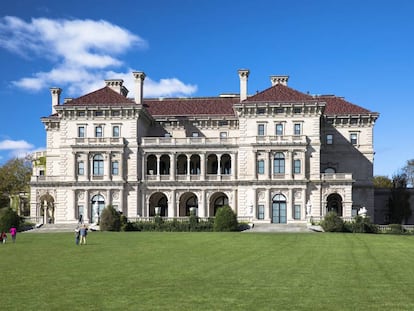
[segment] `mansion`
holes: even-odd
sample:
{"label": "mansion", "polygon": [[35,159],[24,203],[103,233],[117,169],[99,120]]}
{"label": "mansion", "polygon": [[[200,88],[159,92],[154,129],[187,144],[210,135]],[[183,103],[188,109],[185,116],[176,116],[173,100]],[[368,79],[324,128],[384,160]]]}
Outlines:
{"label": "mansion", "polygon": [[111,205],[130,219],[147,219],[157,214],[170,218],[188,217],[193,208],[200,218],[214,217],[217,209],[228,204],[241,220],[279,224],[294,223],[305,223],[311,219],[319,220],[329,211],[335,211],[346,219],[357,214],[359,209],[365,208],[371,216],[374,210],[373,165],[374,156],[373,141],[374,123],[380,115],[333,95],[313,96],[288,87],[288,76],[270,76],[270,87],[253,95],[248,94],[249,70],[238,70],[240,85],[239,94],[225,94],[214,97],[186,98],[145,98],[143,91],[145,76],[144,72],[134,72],[134,98],[127,97],[128,92],[121,79],[105,80],[107,86],[77,98],[60,100],[61,88],[51,88],[51,115],[41,118],[46,130],[46,151],[34,153],[30,201],[31,216],[36,216],[39,222],[76,223],[80,218],[87,223],[97,223],[104,207]]}

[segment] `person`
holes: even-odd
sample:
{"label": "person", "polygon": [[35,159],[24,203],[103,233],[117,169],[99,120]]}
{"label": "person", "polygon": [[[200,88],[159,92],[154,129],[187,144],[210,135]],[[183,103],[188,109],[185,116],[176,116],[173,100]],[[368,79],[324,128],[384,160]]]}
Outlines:
{"label": "person", "polygon": [[7,235],[5,231],[2,231],[1,235],[0,236],[0,242],[3,244],[5,244],[7,239]]}
{"label": "person", "polygon": [[11,227],[10,232],[12,239],[12,240],[14,244],[16,239],[17,229],[15,227]]}
{"label": "person", "polygon": [[88,229],[85,224],[80,228],[80,242],[81,246],[82,244],[86,244],[86,238]]}
{"label": "person", "polygon": [[78,245],[79,245],[80,237],[80,230],[78,225],[75,230],[75,244]]}
{"label": "person", "polygon": [[83,224],[83,216],[81,213],[79,216],[79,224]]}

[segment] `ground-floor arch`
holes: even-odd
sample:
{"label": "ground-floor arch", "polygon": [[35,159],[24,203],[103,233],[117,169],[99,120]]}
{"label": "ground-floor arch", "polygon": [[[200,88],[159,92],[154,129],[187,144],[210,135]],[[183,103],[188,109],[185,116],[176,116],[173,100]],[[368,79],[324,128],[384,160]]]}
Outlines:
{"label": "ground-floor arch", "polygon": [[55,221],[55,201],[53,197],[53,196],[48,193],[46,193],[40,197],[40,203],[39,216],[41,216],[43,220],[43,223],[54,223]]}
{"label": "ground-floor arch", "polygon": [[284,195],[280,194],[276,194],[272,199],[272,210],[271,208],[272,215],[271,222],[274,223],[278,223],[283,224],[287,223],[287,207],[286,198]]}
{"label": "ground-floor arch", "polygon": [[209,205],[209,216],[215,216],[219,208],[226,205],[229,205],[229,200],[227,195],[221,192],[217,192],[212,195],[211,194]]}
{"label": "ground-floor arch", "polygon": [[91,218],[91,222],[94,223],[99,223],[100,216],[102,215],[102,212],[105,207],[105,201],[104,197],[100,194],[96,194],[98,195],[94,195],[91,199],[91,214],[90,212]]}
{"label": "ground-floor arch", "polygon": [[179,216],[182,217],[186,216],[190,216],[190,208],[194,208],[198,209],[198,199],[197,195],[191,192],[187,192],[183,194],[182,194],[179,200]]}
{"label": "ground-floor arch", "polygon": [[326,208],[327,212],[335,212],[338,216],[342,216],[343,214],[343,206],[342,201],[343,203],[342,197],[337,193],[332,193],[334,194],[330,194],[327,198],[327,203]]}
{"label": "ground-floor arch", "polygon": [[148,208],[149,210],[148,215],[151,217],[156,216],[157,212],[156,208],[159,208],[159,216],[163,216],[164,217],[168,216],[168,201],[167,197],[164,193],[160,192],[156,192],[151,195],[149,199],[149,203]]}

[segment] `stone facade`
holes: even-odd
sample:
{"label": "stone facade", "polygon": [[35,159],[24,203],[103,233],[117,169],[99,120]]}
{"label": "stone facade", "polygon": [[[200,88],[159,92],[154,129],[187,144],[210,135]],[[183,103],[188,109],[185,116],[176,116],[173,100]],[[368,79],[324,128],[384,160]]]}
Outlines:
{"label": "stone facade", "polygon": [[41,119],[46,129],[46,150],[35,154],[31,187],[31,215],[37,217],[39,222],[72,223],[80,219],[89,223],[97,222],[102,209],[110,203],[130,219],[153,217],[158,209],[163,217],[186,217],[194,206],[199,217],[212,217],[220,206],[229,204],[241,219],[254,222],[285,223],[304,222],[322,217],[331,209],[345,218],[355,215],[360,208],[365,207],[371,215],[374,207],[373,174],[373,128],[378,114],[332,95],[314,96],[297,91],[287,86],[288,76],[271,76],[271,87],[252,96],[247,95],[249,70],[239,70],[240,94],[229,94],[216,97],[148,99],[143,97],[144,72],[133,72],[136,82],[134,99],[129,99],[122,80],[107,80],[104,88],[75,99],[68,99],[60,103],[61,89],[52,88],[52,114]]}

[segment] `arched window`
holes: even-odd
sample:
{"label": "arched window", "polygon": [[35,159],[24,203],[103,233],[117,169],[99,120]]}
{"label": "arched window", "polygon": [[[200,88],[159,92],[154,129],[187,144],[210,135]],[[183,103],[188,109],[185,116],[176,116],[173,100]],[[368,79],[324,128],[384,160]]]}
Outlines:
{"label": "arched window", "polygon": [[224,194],[220,196],[214,201],[214,217],[216,214],[218,209],[224,206],[229,205],[228,197]]}
{"label": "arched window", "polygon": [[277,174],[284,174],[285,172],[285,158],[283,154],[284,153],[278,152],[274,155],[274,173]]}
{"label": "arched window", "polygon": [[93,175],[96,176],[103,176],[104,174],[104,159],[102,155],[100,154],[98,154],[93,157]]}
{"label": "arched window", "polygon": [[286,223],[287,221],[287,212],[286,197],[281,194],[277,194],[273,197],[272,202],[272,223]]}
{"label": "arched window", "polygon": [[103,196],[99,194],[94,196],[93,197],[91,201],[91,222],[94,223],[98,223],[103,210],[105,207],[105,201]]}

